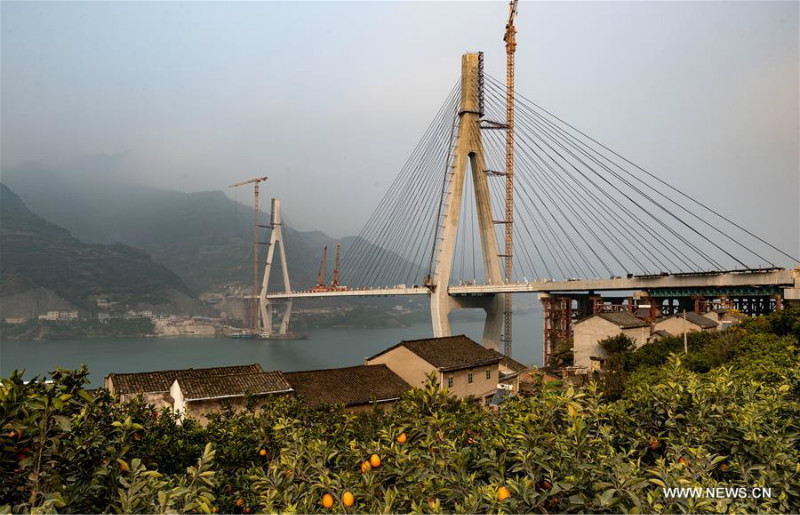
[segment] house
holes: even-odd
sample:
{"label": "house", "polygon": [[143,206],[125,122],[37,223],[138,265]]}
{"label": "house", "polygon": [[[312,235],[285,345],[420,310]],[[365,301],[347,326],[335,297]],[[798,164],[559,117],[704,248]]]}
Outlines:
{"label": "house", "polygon": [[173,411],[182,418],[191,418],[199,421],[200,425],[206,425],[209,420],[208,415],[222,412],[228,405],[237,411],[246,409],[249,397],[260,403],[275,395],[290,394],[293,390],[280,371],[255,373],[251,372],[243,373],[211,375],[179,375],[170,386],[169,393],[173,400]]}
{"label": "house", "polygon": [[422,387],[427,380],[428,374],[434,374],[441,388],[445,387],[461,398],[471,396],[487,400],[495,393],[499,379],[499,363],[504,357],[494,350],[486,348],[463,335],[448,337],[403,341],[365,360],[367,365],[385,365],[413,387]]}
{"label": "house", "polygon": [[702,314],[706,317],[717,323],[717,329],[722,330],[726,329],[732,325],[739,323],[745,316],[738,311],[727,309],[716,309]]}
{"label": "house", "polygon": [[7,317],[3,319],[3,322],[7,324],[15,325],[24,323],[28,321],[28,317]]}
{"label": "house", "polygon": [[378,406],[389,407],[411,388],[409,384],[385,365],[362,365],[351,367],[283,373],[285,378],[293,389],[296,395],[308,406],[314,408],[333,405],[341,405],[349,412],[366,411]]}
{"label": "house", "polygon": [[717,329],[718,323],[710,318],[694,312],[685,312],[685,320],[683,313],[662,319],[656,322],[655,327],[656,332],[662,330],[667,332],[672,335],[679,335],[687,332],[700,331],[712,331]]}
{"label": "house", "polygon": [[664,330],[657,330],[652,333],[648,339],[648,343],[653,343],[664,339],[672,336],[670,333]]}
{"label": "house", "polygon": [[634,340],[636,347],[644,345],[650,335],[650,325],[629,312],[606,312],[593,315],[578,321],[574,327],[573,347],[574,353],[574,366],[590,372],[600,369],[606,356],[605,350],[599,345],[600,341],[606,338],[623,334]]}
{"label": "house", "polygon": [[104,378],[104,386],[111,394],[119,397],[120,402],[126,402],[141,394],[147,403],[153,404],[158,408],[173,408],[174,401],[170,394],[170,388],[178,377],[191,377],[206,378],[217,375],[242,374],[246,373],[255,374],[264,372],[259,364],[248,365],[161,371],[134,373],[112,373]]}
{"label": "house", "polygon": [[496,351],[493,351],[502,358],[498,364],[498,384],[509,386],[511,393],[518,393],[522,391],[527,378],[526,373],[530,371],[529,367],[515,360]]}

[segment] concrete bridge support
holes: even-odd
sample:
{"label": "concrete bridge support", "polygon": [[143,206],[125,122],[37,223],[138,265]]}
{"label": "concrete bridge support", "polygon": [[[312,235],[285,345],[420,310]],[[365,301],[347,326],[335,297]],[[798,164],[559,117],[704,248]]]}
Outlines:
{"label": "concrete bridge support", "polygon": [[[291,289],[282,229],[280,199],[272,199],[271,232],[267,253],[261,291],[259,295],[260,333],[261,337],[270,337],[273,333],[273,303],[267,297],[268,286],[276,245],[278,248],[281,263],[283,285],[286,292],[290,293]],[[284,335],[288,333],[288,328],[291,315],[292,303],[289,299],[285,305],[279,329],[279,334]]]}
{"label": "concrete bridge support", "polygon": [[479,307],[486,311],[486,323],[482,345],[499,350],[502,327],[503,300],[501,295],[491,294],[472,297],[451,297],[448,292],[466,175],[467,165],[471,167],[484,268],[487,284],[500,284],[502,280],[497,244],[491,207],[490,193],[480,125],[479,98],[479,54],[467,53],[462,58],[461,99],[459,111],[458,131],[453,156],[448,173],[442,208],[444,214],[437,247],[436,261],[432,280],[431,311],[434,337],[451,336],[451,330],[448,315],[453,309]]}

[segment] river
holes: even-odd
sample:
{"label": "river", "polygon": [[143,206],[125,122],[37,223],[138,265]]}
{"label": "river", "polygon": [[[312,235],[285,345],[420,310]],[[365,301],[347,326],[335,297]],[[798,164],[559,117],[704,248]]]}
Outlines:
{"label": "river", "polygon": [[[290,371],[340,367],[362,364],[364,359],[402,340],[431,337],[431,323],[419,323],[403,328],[371,329],[337,328],[314,329],[308,340],[284,341],[239,340],[222,338],[190,337],[135,338],[106,338],[52,341],[0,341],[0,374],[7,378],[14,369],[25,369],[27,378],[60,368],[76,368],[83,362],[89,367],[92,386],[100,386],[104,376],[111,372],[131,372],[244,364],[258,362],[266,370]],[[542,313],[538,311],[515,313],[513,358],[527,364],[540,364],[542,353]],[[460,321],[452,324],[453,334],[465,334],[479,342],[484,324],[479,321]]]}

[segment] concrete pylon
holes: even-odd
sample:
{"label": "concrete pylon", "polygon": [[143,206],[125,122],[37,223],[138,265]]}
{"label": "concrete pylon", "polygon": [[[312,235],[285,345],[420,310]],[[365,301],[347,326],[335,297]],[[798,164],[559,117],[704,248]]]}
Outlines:
{"label": "concrete pylon", "polygon": [[[280,199],[272,199],[271,232],[266,258],[261,290],[259,296],[260,318],[260,336],[269,337],[273,332],[273,303],[267,299],[268,284],[276,245],[278,246],[285,292],[290,292],[291,289],[282,229]],[[287,299],[279,328],[279,334],[283,335],[287,334],[291,313],[292,301]]]}
{"label": "concrete pylon", "polygon": [[463,297],[451,297],[448,293],[448,286],[451,274],[457,232],[461,210],[467,165],[471,166],[484,267],[487,284],[502,284],[502,278],[492,212],[480,124],[479,99],[479,56],[476,52],[462,55],[461,101],[460,105],[457,138],[450,167],[443,209],[444,215],[439,237],[436,263],[432,280],[434,290],[431,296],[431,312],[434,337],[451,336],[451,329],[448,316],[453,309],[466,308],[483,308],[486,312],[486,320],[482,342],[484,346],[498,350],[502,331],[503,298],[499,295],[490,295]]}

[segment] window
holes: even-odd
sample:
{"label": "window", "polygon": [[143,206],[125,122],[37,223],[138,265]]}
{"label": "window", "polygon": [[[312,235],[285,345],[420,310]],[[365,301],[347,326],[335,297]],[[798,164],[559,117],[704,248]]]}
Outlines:
{"label": "window", "polygon": [[489,380],[491,379],[491,369],[487,369],[486,372],[486,379]]}
{"label": "window", "polygon": [[468,374],[468,383],[473,383],[473,372],[470,371]]}
{"label": "window", "polygon": [[448,379],[448,388],[452,388],[453,386],[453,376],[449,376]]}

